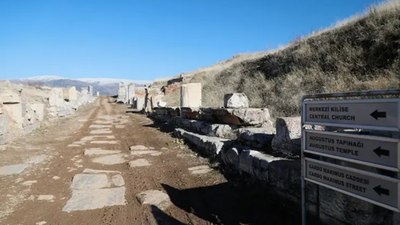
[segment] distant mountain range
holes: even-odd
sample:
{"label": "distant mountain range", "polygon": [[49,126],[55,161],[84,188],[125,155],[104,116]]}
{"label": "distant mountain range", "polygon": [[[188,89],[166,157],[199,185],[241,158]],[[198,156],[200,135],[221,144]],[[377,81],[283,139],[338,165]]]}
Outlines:
{"label": "distant mountain range", "polygon": [[74,79],[58,76],[37,76],[33,77],[30,77],[17,80],[14,80],[11,82],[28,84],[37,85],[53,87],[66,87],[75,86],[79,90],[88,86],[93,86],[94,94],[98,91],[101,95],[108,96],[117,95],[118,91],[119,83],[121,82],[130,83],[134,83],[138,86],[143,86],[152,82],[148,81],[136,81],[124,79],[108,78],[78,78]]}

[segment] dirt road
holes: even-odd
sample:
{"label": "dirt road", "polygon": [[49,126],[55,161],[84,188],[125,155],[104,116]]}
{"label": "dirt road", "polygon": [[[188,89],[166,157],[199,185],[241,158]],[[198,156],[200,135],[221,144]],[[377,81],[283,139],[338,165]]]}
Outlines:
{"label": "dirt road", "polygon": [[[246,224],[250,223],[267,224],[274,224],[274,210],[276,203],[263,207],[259,207],[257,196],[250,192],[246,193],[233,187],[218,171],[210,168],[206,159],[197,156],[187,147],[166,133],[160,132],[145,115],[126,113],[126,106],[110,103],[110,99],[104,97],[72,116],[49,124],[27,136],[3,147],[0,156],[0,224],[114,224]],[[270,208],[270,213],[264,212]],[[266,218],[272,223],[267,223]]]}

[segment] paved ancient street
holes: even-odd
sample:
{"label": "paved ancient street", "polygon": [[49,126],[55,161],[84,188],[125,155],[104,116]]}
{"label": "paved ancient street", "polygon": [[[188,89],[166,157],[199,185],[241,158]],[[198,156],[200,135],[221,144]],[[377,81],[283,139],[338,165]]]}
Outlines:
{"label": "paved ancient street", "polygon": [[[126,113],[127,106],[110,103],[111,99],[103,97],[80,110],[73,116],[55,121],[12,143],[3,146],[1,150],[0,169],[0,224],[180,224],[242,224],[251,218],[259,220],[251,215],[252,207],[240,205],[245,197],[238,194],[217,170],[210,168],[207,160],[198,156],[185,145],[153,126],[153,122],[142,114]],[[250,209],[243,211],[244,206]]]}

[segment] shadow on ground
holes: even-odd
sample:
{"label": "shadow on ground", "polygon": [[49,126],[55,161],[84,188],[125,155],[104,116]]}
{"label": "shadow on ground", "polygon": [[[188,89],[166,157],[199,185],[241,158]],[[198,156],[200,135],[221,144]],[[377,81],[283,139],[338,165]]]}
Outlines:
{"label": "shadow on ground", "polygon": [[[186,189],[178,189],[166,184],[161,184],[170,197],[174,205],[187,212],[195,215],[213,224],[227,224],[231,225],[248,224],[279,225],[295,225],[300,223],[300,217],[298,207],[292,203],[282,200],[267,191],[262,191],[247,187],[234,187],[231,183],[227,182],[221,184],[210,186]],[[154,210],[153,215],[157,218],[164,218],[163,222],[158,224],[183,224],[175,220],[167,215],[162,215],[163,211]]]}

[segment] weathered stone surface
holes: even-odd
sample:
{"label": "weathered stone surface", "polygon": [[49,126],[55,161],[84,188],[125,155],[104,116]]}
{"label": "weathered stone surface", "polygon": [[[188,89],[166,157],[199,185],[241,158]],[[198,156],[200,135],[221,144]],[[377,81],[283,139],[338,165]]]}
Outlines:
{"label": "weathered stone surface", "polygon": [[132,151],[129,153],[133,156],[141,156],[146,155],[155,156],[159,156],[163,153],[162,152],[153,150],[138,150],[136,151]]}
{"label": "weathered stone surface", "polygon": [[231,93],[233,94],[228,94],[224,96],[224,107],[227,108],[248,108],[249,106],[249,100],[247,96],[243,93]]}
{"label": "weathered stone surface", "polygon": [[181,95],[180,106],[183,107],[201,107],[202,103],[202,87],[201,83],[190,83],[186,84],[182,84],[181,87]]}
{"label": "weathered stone surface", "polygon": [[53,88],[50,90],[49,99],[49,105],[52,106],[60,106],[64,104],[63,89],[61,88]]}
{"label": "weathered stone surface", "polygon": [[14,165],[9,165],[1,167],[0,168],[0,175],[11,175],[18,174],[22,172],[27,168],[29,167],[29,164],[16,164]]}
{"label": "weathered stone surface", "polygon": [[239,169],[241,172],[245,172],[249,174],[258,180],[261,180],[268,181],[269,177],[269,166],[271,162],[283,160],[282,159],[282,158],[271,156],[258,151],[252,150],[242,150],[239,155]]}
{"label": "weathered stone surface", "polygon": [[224,124],[213,124],[202,121],[196,120],[191,120],[179,118],[176,118],[175,123],[177,127],[182,128],[186,130],[210,136],[223,138],[230,139],[236,139],[236,133],[233,128],[235,126]]}
{"label": "weathered stone surface", "polygon": [[132,151],[139,150],[147,150],[150,148],[143,145],[133,145],[135,146],[130,146],[130,150]]}
{"label": "weathered stone surface", "polygon": [[288,156],[299,156],[301,148],[301,117],[284,117],[276,119],[276,134],[272,141],[271,146],[272,144],[272,149],[276,152],[282,153]]}
{"label": "weathered stone surface", "polygon": [[8,123],[10,127],[15,128],[21,129],[23,126],[23,121],[24,123],[22,112],[22,105],[19,103],[15,103],[17,104],[7,104],[3,105],[3,109],[5,113],[8,118]]}
{"label": "weathered stone surface", "polygon": [[63,90],[63,94],[64,100],[66,100],[70,102],[73,102],[77,100],[78,99],[78,95],[77,91],[75,87],[67,87],[69,88],[64,88]]}
{"label": "weathered stone surface", "polygon": [[0,90],[0,104],[16,104],[21,102],[21,98],[19,94],[16,91],[2,87]]}
{"label": "weathered stone surface", "polygon": [[131,161],[130,160],[129,165],[131,168],[136,167],[143,167],[152,165],[147,161],[149,160],[143,159],[138,159],[136,160]]}
{"label": "weathered stone surface", "polygon": [[228,139],[219,138],[215,137],[211,137],[194,133],[183,130],[183,129],[179,128],[175,129],[175,135],[184,139],[197,147],[200,152],[208,156],[215,157],[217,156],[224,147],[226,145],[230,143],[230,140]]}
{"label": "weathered stone surface", "polygon": [[281,159],[274,161],[269,164],[269,182],[272,186],[277,188],[283,191],[289,196],[295,196],[299,200],[301,187],[300,188],[301,174],[301,165],[300,160]]}
{"label": "weathered stone surface", "polygon": [[213,123],[220,123],[236,125],[241,125],[262,126],[272,126],[271,117],[268,108],[247,108],[235,109],[213,108],[201,108],[199,118],[206,121]]}
{"label": "weathered stone surface", "polygon": [[84,151],[84,155],[91,156],[100,155],[117,154],[121,152],[122,151],[116,150],[106,150],[95,148],[90,148],[92,149],[87,149]]}
{"label": "weathered stone surface", "polygon": [[179,108],[169,108],[163,107],[165,108],[159,107],[161,108],[158,107],[154,108],[152,114],[151,112],[151,117],[155,119],[155,120],[164,121],[168,121],[175,117],[179,116],[180,115]]}
{"label": "weathered stone surface", "polygon": [[153,205],[157,207],[162,210],[164,210],[168,208],[168,207],[172,205],[171,201],[168,195],[168,194],[158,190],[150,190],[139,193],[137,196],[136,196],[142,205]]}
{"label": "weathered stone surface", "polygon": [[119,85],[118,94],[117,103],[124,103],[124,104],[126,103],[127,93],[128,89],[124,82],[120,82]]}
{"label": "weathered stone surface", "polygon": [[242,128],[238,129],[238,140],[247,145],[251,147],[258,148],[258,149],[267,150],[271,147],[271,143],[273,138],[275,135],[273,130],[266,128],[259,128],[250,127],[246,128]]}
{"label": "weathered stone surface", "polygon": [[197,175],[200,174],[204,174],[208,173],[212,171],[212,167],[211,169],[208,165],[200,165],[202,166],[197,166],[188,168],[188,170],[189,170],[191,174]]}
{"label": "weathered stone surface", "polygon": [[106,165],[110,165],[121,164],[125,162],[126,161],[123,156],[122,154],[113,154],[115,155],[111,155],[103,156],[92,159],[93,162]]}
{"label": "weathered stone surface", "polygon": [[97,189],[89,190],[91,189],[79,190],[74,190],[72,193],[72,197],[67,202],[62,211],[67,212],[87,210],[98,209],[100,208],[121,205],[126,205],[125,194],[125,187],[117,187],[115,188]]}
{"label": "weathered stone surface", "polygon": [[89,169],[85,169],[83,174],[78,174],[74,176],[71,186],[72,196],[67,202],[63,209],[64,212],[96,209],[106,207],[126,204],[124,181],[118,171],[93,170]]}

